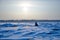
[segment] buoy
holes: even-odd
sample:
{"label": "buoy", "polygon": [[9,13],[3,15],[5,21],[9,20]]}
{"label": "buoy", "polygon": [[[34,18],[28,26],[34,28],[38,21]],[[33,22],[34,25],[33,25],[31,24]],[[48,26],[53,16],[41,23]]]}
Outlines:
{"label": "buoy", "polygon": [[38,26],[37,22],[35,22],[35,26]]}

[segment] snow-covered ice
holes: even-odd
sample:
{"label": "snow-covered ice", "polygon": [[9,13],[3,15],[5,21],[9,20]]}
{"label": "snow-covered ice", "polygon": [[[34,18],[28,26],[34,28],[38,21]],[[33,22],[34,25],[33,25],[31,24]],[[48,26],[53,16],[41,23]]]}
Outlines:
{"label": "snow-covered ice", "polygon": [[[4,26],[6,27],[2,26],[1,25],[7,24],[5,23],[0,23],[0,35],[0,40],[5,39],[9,39],[22,40],[60,40],[60,22],[37,22],[39,26],[35,26],[34,24],[36,23],[32,22],[28,23],[30,22],[25,23],[27,22],[24,22],[20,23],[11,23],[13,25],[18,25],[15,27],[7,26],[9,27]],[[10,24],[10,23],[6,23],[8,24]]]}

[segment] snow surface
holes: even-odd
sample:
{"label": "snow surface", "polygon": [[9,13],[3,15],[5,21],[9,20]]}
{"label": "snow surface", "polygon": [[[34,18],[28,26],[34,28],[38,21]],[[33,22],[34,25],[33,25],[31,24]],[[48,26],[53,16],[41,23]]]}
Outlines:
{"label": "snow surface", "polygon": [[[13,25],[18,25],[15,27],[9,27],[11,26],[7,27],[0,26],[0,40],[6,39],[5,40],[7,39],[18,40],[60,40],[60,22],[37,22],[39,26],[35,26],[35,23],[33,22],[28,23],[30,22],[25,23],[27,22],[24,22],[20,23],[10,23]],[[5,23],[0,23],[0,25],[7,24]]]}

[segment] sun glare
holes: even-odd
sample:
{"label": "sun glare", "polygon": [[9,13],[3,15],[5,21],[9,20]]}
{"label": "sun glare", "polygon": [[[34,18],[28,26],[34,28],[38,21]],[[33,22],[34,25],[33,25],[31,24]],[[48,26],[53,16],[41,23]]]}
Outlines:
{"label": "sun glare", "polygon": [[27,7],[23,7],[23,11],[26,12],[28,11],[28,8]]}
{"label": "sun glare", "polygon": [[32,4],[24,3],[20,5],[23,7],[23,11],[26,12],[30,9],[28,8],[32,6],[30,5]]}
{"label": "sun glare", "polygon": [[29,3],[20,3],[18,6],[22,7],[22,11],[25,12],[27,12],[32,5]]}
{"label": "sun glare", "polygon": [[27,3],[22,3],[21,6],[24,7],[31,7],[31,4]]}

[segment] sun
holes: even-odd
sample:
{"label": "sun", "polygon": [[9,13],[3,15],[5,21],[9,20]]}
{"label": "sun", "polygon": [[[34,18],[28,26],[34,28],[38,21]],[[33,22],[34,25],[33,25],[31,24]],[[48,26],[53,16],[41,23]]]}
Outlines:
{"label": "sun", "polygon": [[22,11],[23,10],[25,12],[29,11],[28,10],[28,8],[27,7],[23,7]]}
{"label": "sun", "polygon": [[20,6],[21,6],[23,11],[26,12],[27,12],[32,5],[28,3],[21,3]]}
{"label": "sun", "polygon": [[29,8],[31,5],[32,4],[24,3],[20,5],[23,7],[23,11],[26,12],[28,12]]}
{"label": "sun", "polygon": [[21,6],[24,7],[31,7],[31,4],[27,3],[22,3]]}

